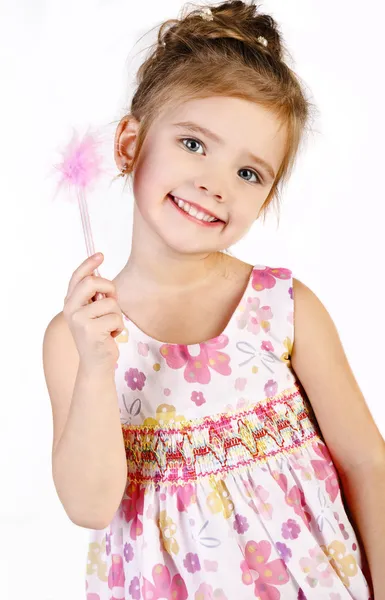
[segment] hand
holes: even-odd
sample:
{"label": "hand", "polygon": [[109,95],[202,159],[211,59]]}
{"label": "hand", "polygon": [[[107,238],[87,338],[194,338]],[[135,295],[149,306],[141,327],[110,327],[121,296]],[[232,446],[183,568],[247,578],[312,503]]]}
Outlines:
{"label": "hand", "polygon": [[[79,354],[81,364],[88,369],[93,369],[102,367],[115,369],[115,365],[119,355],[118,345],[114,340],[124,329],[123,317],[117,301],[116,288],[112,281],[93,275],[94,270],[105,260],[102,254],[98,259],[95,255],[86,259],[74,272],[69,283],[67,295],[64,301],[63,314],[74,338]],[[98,292],[105,294],[102,298],[93,300]]]}

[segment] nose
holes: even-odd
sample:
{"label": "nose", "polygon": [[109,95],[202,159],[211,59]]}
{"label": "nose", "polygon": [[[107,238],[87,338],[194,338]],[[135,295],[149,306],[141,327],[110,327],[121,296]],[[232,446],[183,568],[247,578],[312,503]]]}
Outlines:
{"label": "nose", "polygon": [[219,192],[215,193],[213,190],[215,189],[213,185],[211,186],[207,186],[200,184],[199,183],[196,187],[204,192],[207,196],[211,196],[214,197],[217,202],[224,202],[224,198],[222,194],[218,193]]}

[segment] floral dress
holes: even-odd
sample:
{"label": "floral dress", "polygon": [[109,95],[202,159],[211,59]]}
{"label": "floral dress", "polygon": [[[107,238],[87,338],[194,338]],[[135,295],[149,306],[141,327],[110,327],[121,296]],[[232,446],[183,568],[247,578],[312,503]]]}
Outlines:
{"label": "floral dress", "polygon": [[333,600],[369,600],[370,592],[365,575],[364,554],[345,510],[338,476],[305,393],[292,368],[290,360],[294,337],[292,272],[288,269],[255,265],[243,296],[222,334],[208,341],[192,345],[164,343],[148,336],[123,314],[125,329],[118,338],[120,354],[116,369],[116,386],[128,468],[127,487],[110,525],[102,530],[91,530],[86,565],[86,600],[248,600],[297,600],[309,598]]}

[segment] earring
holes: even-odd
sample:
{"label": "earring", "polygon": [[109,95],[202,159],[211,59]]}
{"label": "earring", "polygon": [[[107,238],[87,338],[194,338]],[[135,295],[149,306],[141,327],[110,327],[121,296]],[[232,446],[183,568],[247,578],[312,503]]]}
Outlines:
{"label": "earring", "polygon": [[128,163],[124,164],[121,170],[121,173],[117,176],[121,177],[124,177],[125,173],[126,172],[128,168],[128,164],[126,164]]}

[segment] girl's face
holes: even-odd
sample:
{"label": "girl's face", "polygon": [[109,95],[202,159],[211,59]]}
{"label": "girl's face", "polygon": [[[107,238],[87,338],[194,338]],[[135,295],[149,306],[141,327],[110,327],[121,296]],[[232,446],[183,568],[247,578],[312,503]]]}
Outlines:
{"label": "girl's face", "polygon": [[[133,178],[133,189],[135,200],[134,229],[134,240],[148,244],[156,240],[158,248],[164,244],[174,253],[203,255],[230,247],[243,237],[256,219],[263,204],[270,191],[283,157],[286,131],[284,127],[279,131],[279,122],[269,111],[249,101],[230,97],[212,97],[189,101],[163,114],[152,125],[144,142]],[[197,206],[198,219],[188,215],[170,199],[169,194]],[[118,147],[123,148],[131,138],[136,125],[129,121],[126,129],[117,133]],[[204,210],[221,221],[212,224],[198,220]],[[133,151],[125,158],[120,158],[119,168],[133,156]],[[255,161],[251,153],[263,160],[267,166]],[[206,132],[190,128],[194,126],[205,128]]]}

